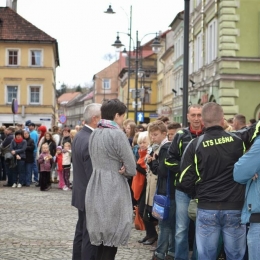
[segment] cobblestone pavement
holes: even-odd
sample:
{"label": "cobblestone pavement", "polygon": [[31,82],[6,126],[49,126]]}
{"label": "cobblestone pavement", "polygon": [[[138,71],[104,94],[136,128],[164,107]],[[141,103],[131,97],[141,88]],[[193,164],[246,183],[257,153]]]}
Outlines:
{"label": "cobblestone pavement", "polygon": [[[3,187],[4,182],[0,182],[0,260],[39,260],[43,259],[62,260],[71,259],[74,231],[77,218],[77,210],[71,206],[71,191],[63,191],[58,189],[56,184],[52,185],[52,189],[46,192],[42,192],[37,188],[33,186],[29,187],[15,188]],[[150,246],[145,246],[141,245],[136,241],[144,236],[144,233],[133,229],[131,234],[131,238],[128,246],[119,248],[116,258],[116,260],[123,260],[127,259],[136,260],[150,260],[152,254]]]}

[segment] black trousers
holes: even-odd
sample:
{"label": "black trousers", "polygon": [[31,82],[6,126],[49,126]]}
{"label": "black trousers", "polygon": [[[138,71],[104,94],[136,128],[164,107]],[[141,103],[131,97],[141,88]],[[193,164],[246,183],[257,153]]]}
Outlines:
{"label": "black trousers", "polygon": [[40,183],[40,190],[43,191],[49,187],[50,185],[50,172],[42,171],[44,172],[40,172],[39,185]]}
{"label": "black trousers", "polygon": [[84,211],[78,210],[78,221],[76,225],[75,235],[73,243],[73,247],[72,260],[96,260],[97,248],[99,247],[92,245],[91,245],[88,232],[86,227],[86,214],[84,209]]}
{"label": "black trousers", "polygon": [[117,252],[117,247],[113,247],[105,246],[102,244],[96,248],[98,248],[97,256],[97,260],[114,260],[115,258],[115,256]]}
{"label": "black trousers", "polygon": [[146,232],[146,236],[150,238],[155,237],[157,236],[157,232],[155,228],[154,222],[157,221],[154,217],[151,216],[151,213],[149,220],[146,220],[148,219],[143,217],[145,212],[145,208],[147,208],[146,204],[145,206],[146,188],[146,183],[143,189],[142,193],[138,202],[139,209],[139,213],[143,220],[145,226]]}

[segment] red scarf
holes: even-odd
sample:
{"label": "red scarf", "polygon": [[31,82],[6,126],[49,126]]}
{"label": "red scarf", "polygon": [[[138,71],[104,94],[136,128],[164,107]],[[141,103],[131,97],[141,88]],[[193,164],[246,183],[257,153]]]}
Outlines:
{"label": "red scarf", "polygon": [[202,134],[202,130],[203,126],[201,126],[201,130],[195,130],[191,128],[191,125],[189,129],[191,133],[198,136]]}
{"label": "red scarf", "polygon": [[17,144],[22,142],[23,140],[23,138],[17,139],[16,137],[14,140]]}
{"label": "red scarf", "polygon": [[137,163],[141,165],[142,168],[146,168],[145,158],[147,153],[147,149],[143,150],[139,149],[138,151],[139,155],[139,159],[138,159]]}
{"label": "red scarf", "polygon": [[[132,182],[132,186],[131,186],[133,191],[134,197],[137,200],[139,200],[143,190],[143,188],[145,184],[146,176],[142,174],[137,171],[136,176],[134,176]],[[143,150],[139,149],[138,152],[140,157],[139,158],[137,162],[137,163],[141,165],[142,168],[146,168],[146,165],[144,160],[147,153],[147,149],[145,150]]]}

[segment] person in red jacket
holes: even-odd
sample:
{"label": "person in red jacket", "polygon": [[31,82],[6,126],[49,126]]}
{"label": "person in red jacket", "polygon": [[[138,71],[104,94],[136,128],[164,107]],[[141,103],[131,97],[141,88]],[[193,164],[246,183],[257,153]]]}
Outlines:
{"label": "person in red jacket", "polygon": [[61,146],[57,146],[56,150],[55,161],[57,165],[57,172],[59,179],[59,183],[58,185],[59,189],[63,189],[65,185],[63,175],[62,158],[62,148]]}

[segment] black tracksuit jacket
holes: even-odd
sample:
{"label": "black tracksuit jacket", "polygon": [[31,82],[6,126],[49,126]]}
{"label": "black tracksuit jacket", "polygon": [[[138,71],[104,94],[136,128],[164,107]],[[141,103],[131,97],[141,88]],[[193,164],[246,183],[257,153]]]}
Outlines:
{"label": "black tracksuit jacket", "polygon": [[214,126],[206,129],[202,139],[197,147],[198,137],[191,142],[189,144],[184,152],[181,163],[181,174],[179,179],[180,185],[185,192],[189,194],[196,194],[196,198],[198,198],[198,207],[203,209],[226,210],[239,210],[243,207],[245,192],[245,185],[242,185],[234,181],[233,176],[233,171],[234,165],[243,154],[245,152],[246,148],[242,139],[233,133],[226,133],[221,126]]}

